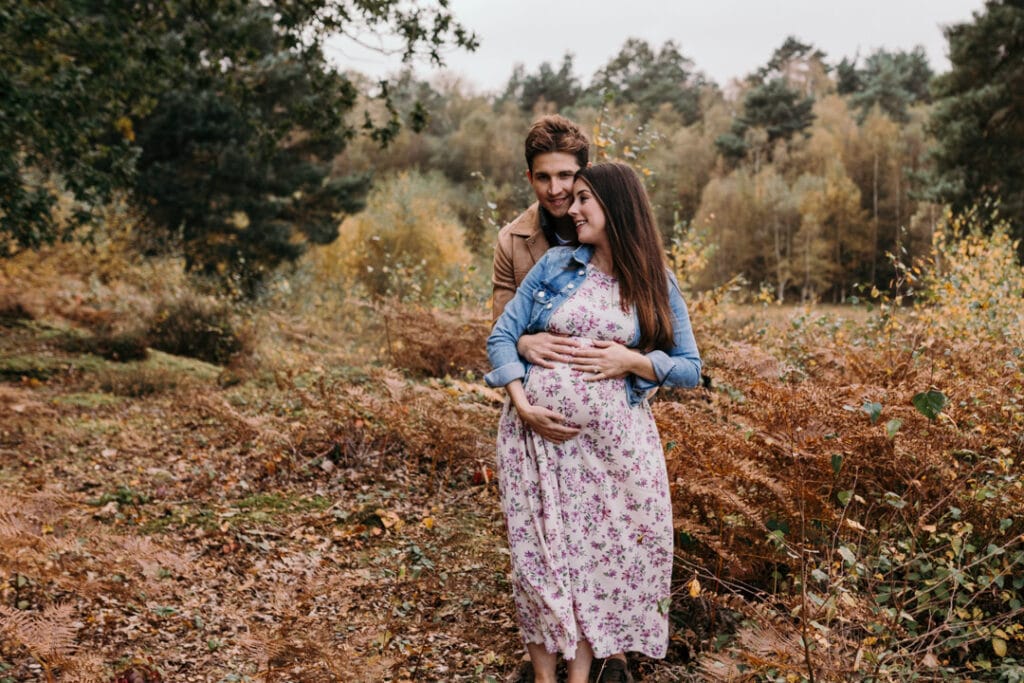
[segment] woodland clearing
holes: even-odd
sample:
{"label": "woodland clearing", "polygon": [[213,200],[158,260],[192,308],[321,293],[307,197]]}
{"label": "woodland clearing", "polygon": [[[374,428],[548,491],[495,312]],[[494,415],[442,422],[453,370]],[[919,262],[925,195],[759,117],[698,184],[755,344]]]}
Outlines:
{"label": "woodland clearing", "polygon": [[[486,312],[346,301],[310,308],[283,305],[234,310],[247,351],[224,366],[132,344],[129,324],[147,309],[168,333],[168,314],[138,283],[159,281],[151,271],[121,280],[76,280],[59,249],[5,280],[0,393],[0,542],[2,546],[0,681],[503,680],[519,661],[519,647],[507,582],[508,559],[492,466],[494,429],[503,397],[481,383]],[[666,449],[678,534],[671,652],[665,661],[634,660],[641,681],[902,679],[923,667],[939,678],[1019,680],[1024,643],[1021,615],[1024,513],[1020,466],[1024,418],[1019,311],[1005,302],[1021,292],[993,263],[1000,243],[980,237],[978,249],[945,245],[945,275],[908,275],[947,297],[910,306],[885,294],[874,297],[870,308],[778,308],[771,304],[732,305],[723,290],[695,297],[690,308],[710,379],[696,392],[662,392],[653,403]],[[951,272],[967,283],[969,273],[989,273],[969,289],[944,287]],[[59,262],[64,279],[43,274]]]}

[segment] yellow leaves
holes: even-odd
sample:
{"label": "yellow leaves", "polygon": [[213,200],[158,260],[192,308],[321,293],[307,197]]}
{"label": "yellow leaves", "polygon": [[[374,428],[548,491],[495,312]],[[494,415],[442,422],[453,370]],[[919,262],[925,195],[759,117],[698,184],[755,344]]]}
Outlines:
{"label": "yellow leaves", "polygon": [[239,230],[245,230],[250,224],[250,220],[248,215],[243,211],[236,211],[232,213],[229,221],[230,225]]}
{"label": "yellow leaves", "polygon": [[310,256],[318,286],[330,286],[337,280],[339,265],[343,273],[361,284],[373,295],[397,294],[406,299],[428,299],[440,283],[449,282],[454,272],[471,267],[472,257],[465,243],[464,229],[446,197],[447,187],[441,177],[424,175],[414,172],[404,172],[378,182],[368,199],[367,209],[346,219],[340,229],[340,236],[334,243],[313,251]]}
{"label": "yellow leaves", "polygon": [[126,140],[129,142],[134,142],[136,138],[132,120],[126,116],[121,116],[114,123],[115,130]]}
{"label": "yellow leaves", "polygon": [[[1007,652],[1007,645],[1006,634],[1001,630],[997,630],[996,632],[997,636],[993,637],[991,642],[994,653],[1001,658],[1006,656]],[[1002,637],[1001,637],[997,634],[1002,634]]]}
{"label": "yellow leaves", "polygon": [[701,594],[702,588],[700,583],[696,575],[695,575],[691,581],[687,585],[689,594],[691,598],[698,598]]}
{"label": "yellow leaves", "polygon": [[433,529],[435,524],[435,520],[433,516],[424,517],[421,523],[428,531]]}
{"label": "yellow leaves", "polygon": [[401,530],[404,526],[403,520],[395,513],[381,508],[379,508],[374,511],[381,523],[386,530],[397,532]]}

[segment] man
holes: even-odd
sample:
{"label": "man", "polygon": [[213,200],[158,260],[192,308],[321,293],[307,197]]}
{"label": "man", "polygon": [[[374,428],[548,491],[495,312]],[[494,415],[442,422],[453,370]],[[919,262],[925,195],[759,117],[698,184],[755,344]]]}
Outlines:
{"label": "man", "polygon": [[[589,164],[589,141],[578,125],[560,115],[548,115],[535,120],[525,139],[526,176],[538,201],[499,231],[493,259],[492,321],[497,320],[529,271],[552,245],[578,245],[575,225],[568,212],[573,202],[572,188],[576,172]],[[578,347],[571,340],[545,332],[521,336],[517,346],[520,355],[531,364],[551,368],[555,362],[574,362],[573,351]],[[518,683],[528,683],[534,680],[533,666],[528,654],[509,680]],[[579,430],[564,424],[561,416],[553,416],[559,423],[554,429],[561,430],[563,438],[572,438]],[[628,374],[606,359],[601,365],[606,372]],[[595,659],[593,671],[600,671],[603,662]]]}
{"label": "man", "polygon": [[[496,321],[530,269],[551,245],[577,244],[575,227],[568,211],[572,203],[572,189],[575,173],[589,163],[589,141],[578,125],[559,115],[548,115],[540,118],[531,126],[525,141],[526,175],[537,199],[526,211],[500,230],[494,254],[493,275],[492,318]],[[570,362],[574,345],[564,338],[545,333],[522,336],[518,346],[519,353],[530,363],[548,367],[554,362]]]}

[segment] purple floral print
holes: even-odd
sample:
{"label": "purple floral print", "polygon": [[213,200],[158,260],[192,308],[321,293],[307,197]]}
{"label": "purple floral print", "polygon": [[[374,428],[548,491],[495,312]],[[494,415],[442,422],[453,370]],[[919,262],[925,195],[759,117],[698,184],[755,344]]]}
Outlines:
{"label": "purple floral print", "polygon": [[[497,446],[499,482],[512,559],[513,596],[524,643],[542,643],[548,650],[572,658],[581,639],[589,641],[597,658],[632,650],[657,658],[665,656],[668,642],[668,620],[664,605],[669,596],[672,565],[672,515],[663,451],[648,402],[630,408],[622,380],[587,381],[566,363],[552,368],[532,367],[524,389],[531,402],[557,411],[583,430],[577,437],[558,446],[542,439],[525,426],[508,403],[501,416]],[[631,312],[622,311],[617,280],[591,267],[578,292],[553,313],[547,331],[578,338],[584,344],[598,339],[627,343],[636,331]]]}

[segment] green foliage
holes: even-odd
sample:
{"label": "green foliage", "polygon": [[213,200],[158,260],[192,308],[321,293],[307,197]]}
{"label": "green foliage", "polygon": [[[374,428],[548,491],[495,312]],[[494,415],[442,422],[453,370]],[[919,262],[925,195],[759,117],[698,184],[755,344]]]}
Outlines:
{"label": "green foliage", "polygon": [[918,103],[930,102],[929,86],[934,75],[929,65],[923,47],[917,46],[910,52],[898,51],[890,52],[880,48],[866,58],[864,68],[856,71],[854,65],[848,65],[846,69],[854,69],[853,75],[848,71],[840,77],[840,94],[850,94],[851,106],[860,110],[860,116],[862,120],[873,107],[877,106],[894,120],[905,123],[909,121],[908,107]]}
{"label": "green foliage", "polygon": [[785,40],[781,46],[774,51],[767,64],[757,70],[753,78],[755,83],[763,81],[779,74],[785,73],[793,63],[804,62],[812,59],[819,61],[824,60],[825,54],[811,44],[803,42],[794,36],[790,35]]}
{"label": "green foliage", "polygon": [[630,38],[625,43],[618,54],[596,73],[588,90],[590,101],[608,94],[617,102],[636,105],[642,122],[648,120],[661,105],[668,104],[682,117],[684,125],[690,125],[701,118],[700,100],[703,89],[711,86],[702,72],[697,71],[693,61],[682,54],[679,45],[673,41],[666,41],[656,53],[644,39]]}
{"label": "green foliage", "polygon": [[914,406],[919,412],[930,420],[934,421],[947,405],[947,400],[945,396],[942,392],[934,390],[930,390],[926,392],[921,392],[913,396],[912,401]]}
{"label": "green foliage", "polygon": [[507,101],[516,103],[523,112],[532,113],[535,107],[541,103],[552,105],[558,110],[562,110],[574,104],[582,92],[582,86],[574,72],[573,57],[571,53],[566,53],[557,71],[546,61],[541,63],[535,74],[527,74],[522,64],[517,64],[507,83],[504,94],[497,100],[498,104]]}
{"label": "green foliage", "polygon": [[1019,96],[1024,89],[1024,71],[1019,67],[1024,55],[1024,6],[1014,1],[988,0],[983,10],[975,13],[973,22],[950,25],[945,29],[952,69],[936,79],[934,90],[936,101],[929,127],[938,142],[934,156],[936,171],[930,191],[941,201],[950,203],[957,213],[988,199],[998,199],[1010,226],[1010,233],[1016,240],[1024,237],[1024,151],[1024,104]]}
{"label": "green foliage", "polygon": [[[354,108],[356,91],[349,79],[328,66],[321,51],[324,38],[354,27],[396,37],[405,61],[421,55],[441,65],[441,50],[450,45],[474,49],[475,38],[456,22],[444,3],[434,10],[392,0],[229,2],[201,4],[174,2],[94,6],[65,0],[45,3],[22,4],[0,12],[0,38],[5,46],[0,73],[0,145],[0,231],[22,246],[37,246],[58,236],[60,226],[52,212],[61,185],[79,202],[66,224],[73,227],[115,189],[133,187],[157,224],[171,236],[182,230],[190,267],[224,275],[237,274],[245,290],[279,262],[295,259],[305,242],[326,243],[335,238],[336,214],[358,209],[367,179],[329,176],[329,161],[358,130],[346,115]],[[361,128],[378,143],[391,141],[401,126],[385,80],[379,87],[386,115],[377,122],[366,115]]]}
{"label": "green foliage", "polygon": [[[1024,598],[1024,551],[1012,534],[980,532],[969,522],[963,521],[960,509],[951,506],[935,520],[912,529],[901,512],[909,502],[896,494],[888,494],[885,503],[897,511],[875,536],[863,536],[857,544],[838,545],[834,550],[844,565],[839,572],[834,562],[824,562],[808,573],[808,598],[817,606],[807,618],[842,632],[844,617],[859,612],[864,621],[865,674],[871,671],[871,679],[900,678],[920,666],[922,656],[927,659],[926,665],[948,676],[974,671],[1004,672],[1008,677],[1021,671],[1014,657],[1007,657],[1007,641],[1021,639],[1024,629],[1014,615],[1020,615]],[[1016,477],[996,483],[990,493],[1020,484]]]}
{"label": "green foliage", "polygon": [[[136,30],[150,10],[147,4],[116,4],[99,11],[88,11],[79,3],[57,1],[6,3],[0,11],[0,117],[0,236],[22,247],[35,247],[69,235],[68,226],[88,219],[96,206],[109,198],[114,188],[127,186],[138,150],[132,143],[131,118],[148,112],[152,103],[145,97],[149,81],[147,74],[160,70],[161,54],[147,52],[146,37]],[[80,200],[72,209],[72,221],[63,224],[53,212],[58,202],[58,182]]]}
{"label": "green foliage", "polygon": [[812,97],[802,98],[781,79],[775,79],[752,89],[744,98],[743,113],[737,120],[740,132],[753,127],[765,128],[769,143],[779,140],[787,140],[797,133],[804,133],[814,119]]}
{"label": "green foliage", "polygon": [[229,18],[234,26],[214,29],[224,33],[237,33],[248,48],[247,68],[239,72],[210,70],[188,75],[159,96],[155,111],[138,125],[138,141],[143,150],[138,166],[136,193],[158,224],[180,233],[189,270],[232,279],[243,293],[252,294],[269,271],[301,254],[306,244],[326,244],[336,238],[339,216],[361,210],[370,179],[366,176],[330,177],[330,161],[342,149],[348,136],[343,116],[355,104],[355,88],[341,75],[328,69],[319,53],[291,54],[287,38],[278,34],[271,9]]}

